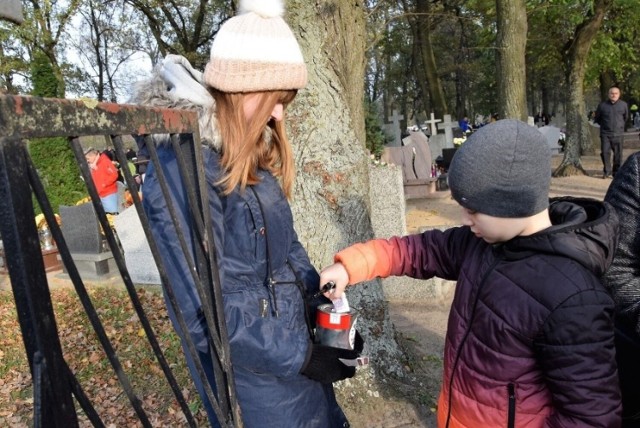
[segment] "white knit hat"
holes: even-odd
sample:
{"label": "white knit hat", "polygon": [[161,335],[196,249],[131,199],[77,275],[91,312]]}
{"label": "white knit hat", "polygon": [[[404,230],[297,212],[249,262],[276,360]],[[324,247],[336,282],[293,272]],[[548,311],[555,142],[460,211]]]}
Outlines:
{"label": "white knit hat", "polygon": [[294,35],[282,17],[284,10],[283,0],[241,0],[238,15],[225,22],[219,30],[211,46],[210,59],[205,69],[204,80],[207,84],[223,92],[250,92],[274,90],[301,89],[307,82],[307,71],[301,51]]}

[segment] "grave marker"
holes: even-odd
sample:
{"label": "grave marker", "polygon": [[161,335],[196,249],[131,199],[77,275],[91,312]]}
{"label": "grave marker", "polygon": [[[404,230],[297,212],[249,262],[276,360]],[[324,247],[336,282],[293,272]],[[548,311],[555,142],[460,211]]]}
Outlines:
{"label": "grave marker", "polygon": [[136,206],[132,205],[119,214],[115,219],[114,223],[124,254],[126,266],[133,282],[137,284],[161,284],[160,276],[135,207]]}
{"label": "grave marker", "polygon": [[117,274],[118,270],[111,252],[104,247],[101,228],[91,202],[75,206],[60,206],[59,208],[62,225],[61,229],[73,260],[82,278],[89,278],[93,279],[106,277]]}
{"label": "grave marker", "polygon": [[453,141],[453,128],[459,128],[458,122],[452,121],[451,115],[445,114],[443,122],[437,125],[437,128],[445,131],[445,147],[450,148],[454,148]]}
{"label": "grave marker", "polygon": [[441,134],[437,134],[429,137],[429,147],[431,151],[431,156],[434,161],[439,157],[443,155],[443,148],[447,148],[445,140],[445,136]]}
{"label": "grave marker", "polygon": [[390,129],[393,131],[394,138],[392,146],[401,146],[401,136],[400,121],[405,117],[398,114],[398,112],[395,108],[392,113],[392,116],[387,119],[391,121]]}
{"label": "grave marker", "polygon": [[425,121],[425,123],[429,125],[431,130],[431,136],[433,136],[437,135],[437,130],[436,124],[443,121],[439,119],[435,119],[435,117],[434,113],[430,113],[430,120]]}

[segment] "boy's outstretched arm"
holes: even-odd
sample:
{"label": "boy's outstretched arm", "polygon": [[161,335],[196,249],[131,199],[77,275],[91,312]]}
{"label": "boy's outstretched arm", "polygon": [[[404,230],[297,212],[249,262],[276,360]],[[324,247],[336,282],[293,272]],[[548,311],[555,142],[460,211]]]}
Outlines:
{"label": "boy's outstretched arm", "polygon": [[320,285],[333,281],[337,287],[324,294],[331,299],[336,299],[341,297],[347,285],[351,285],[378,277],[388,277],[391,273],[391,266],[394,252],[398,252],[398,244],[401,238],[394,238],[390,240],[376,239],[363,243],[355,244],[337,253],[333,259],[336,263],[322,270],[320,274]]}

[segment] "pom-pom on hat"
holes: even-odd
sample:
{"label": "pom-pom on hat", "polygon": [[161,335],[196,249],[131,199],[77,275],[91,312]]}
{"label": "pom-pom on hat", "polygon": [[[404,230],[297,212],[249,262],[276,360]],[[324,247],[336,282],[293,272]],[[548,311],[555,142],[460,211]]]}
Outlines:
{"label": "pom-pom on hat", "polygon": [[536,128],[517,120],[504,119],[488,124],[472,134],[457,151],[452,160],[447,177],[453,198],[465,208],[495,217],[508,218],[521,218],[535,215],[548,207],[548,198],[551,175],[551,152],[545,136]]}
{"label": "pom-pom on hat", "polygon": [[223,92],[248,92],[297,89],[304,87],[307,82],[307,72],[303,57],[296,39],[293,33],[282,17],[284,10],[283,0],[240,0],[239,14],[225,22],[219,30],[212,44],[210,52],[210,60],[206,66],[203,80],[209,85]]}

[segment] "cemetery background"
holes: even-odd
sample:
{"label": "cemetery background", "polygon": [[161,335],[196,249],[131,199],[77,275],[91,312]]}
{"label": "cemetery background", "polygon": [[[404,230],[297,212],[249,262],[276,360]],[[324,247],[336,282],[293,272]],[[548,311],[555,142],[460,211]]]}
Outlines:
{"label": "cemetery background", "polygon": [[[440,387],[443,346],[449,307],[454,284],[449,282],[436,280],[420,281],[401,279],[389,279],[382,283],[398,342],[405,353],[401,362],[405,376],[399,378],[388,378],[386,385],[374,385],[375,381],[369,371],[361,370],[356,377],[371,385],[364,396],[345,395],[340,387],[340,398],[354,427],[387,427],[392,426],[435,427],[433,408]],[[389,187],[379,188],[377,193],[384,196],[377,201],[379,207],[371,214],[377,236],[388,236],[403,226],[409,234],[431,227],[446,227],[458,224],[459,207],[450,197],[430,199],[413,199],[405,202],[401,194],[397,200],[389,194],[389,189],[402,184],[398,168],[378,165],[370,169],[372,174],[381,176],[380,182],[388,183]],[[551,196],[571,195],[602,199],[611,181],[599,178],[601,162],[598,156],[585,156],[582,161],[590,176],[577,176],[552,179]],[[24,426],[11,424],[11,412],[20,407],[20,397],[0,393],[11,400],[0,398],[0,420],[8,423],[4,426]],[[88,286],[98,293],[103,293],[105,289],[122,287],[118,276],[104,279],[88,281]],[[49,285],[54,289],[72,287],[64,274],[48,273]],[[0,295],[6,296],[10,287],[7,275],[0,275]],[[158,287],[144,287],[142,292],[151,301]],[[3,377],[0,388],[6,388],[11,384],[14,373]],[[407,213],[399,219],[397,208],[392,210],[391,205],[400,205]],[[162,320],[162,299],[158,299],[156,316]],[[10,351],[7,347],[8,341],[3,347],[4,356],[0,360],[6,363]],[[0,328],[5,341],[9,340],[5,332],[8,326],[0,321]],[[92,362],[100,356],[90,351],[85,357]],[[559,164],[562,155],[554,155],[552,168]],[[22,352],[19,336],[15,334],[12,339]],[[638,149],[625,149],[625,158]],[[174,415],[171,421],[175,423],[179,418]],[[24,403],[23,408],[30,409],[29,403]],[[0,308],[0,319],[5,313]],[[23,385],[29,378],[22,378]],[[384,200],[389,204],[386,208],[383,204]],[[137,333],[134,327],[133,336]]]}

